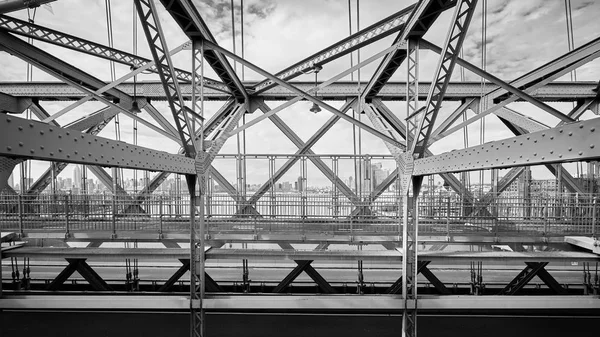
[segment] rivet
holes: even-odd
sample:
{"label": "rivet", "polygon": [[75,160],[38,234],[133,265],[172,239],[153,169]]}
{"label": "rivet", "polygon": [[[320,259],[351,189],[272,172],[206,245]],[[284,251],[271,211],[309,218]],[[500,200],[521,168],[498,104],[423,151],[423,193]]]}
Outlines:
{"label": "rivet", "polygon": [[29,123],[29,127],[32,128],[34,127],[34,124],[33,123]]}
{"label": "rivet", "polygon": [[568,151],[572,151],[572,148],[570,147],[569,146]]}
{"label": "rivet", "polygon": [[570,132],[568,134],[569,136],[573,136],[571,135],[574,133]]}
{"label": "rivet", "polygon": [[58,151],[61,152],[63,151],[62,148],[59,148]]}
{"label": "rivet", "polygon": [[525,138],[528,140],[530,140],[530,137],[528,136]]}
{"label": "rivet", "polygon": [[551,149],[550,154],[553,154],[553,150],[552,151]]}
{"label": "rivet", "polygon": [[77,142],[77,138],[74,138],[74,142]]}
{"label": "rivet", "polygon": [[584,153],[581,151],[579,151],[578,154],[581,155]]}
{"label": "rivet", "polygon": [[543,160],[546,158],[543,156],[540,158]]}
{"label": "rivet", "polygon": [[30,153],[34,153],[36,151],[34,149],[30,149]]}
{"label": "rivet", "polygon": [[10,151],[12,150],[12,147],[11,146],[7,146],[7,150]]}
{"label": "rivet", "polygon": [[20,125],[18,128],[19,131],[22,131],[23,129],[22,125],[21,127]]}
{"label": "rivet", "polygon": [[52,152],[50,152],[50,155],[53,156],[55,154]]}
{"label": "rivet", "polygon": [[73,151],[75,152],[73,153],[77,155],[78,153],[78,151]]}
{"label": "rivet", "polygon": [[70,154],[67,154],[66,157],[69,158],[70,158]]}
{"label": "rivet", "polygon": [[534,153],[533,156],[537,156],[537,153]]}
{"label": "rivet", "polygon": [[11,118],[6,118],[6,121],[10,123],[12,120]]}
{"label": "rivet", "polygon": [[84,135],[81,135],[82,140],[84,137]]}
{"label": "rivet", "polygon": [[550,139],[553,140],[554,138],[554,136],[551,136]]}
{"label": "rivet", "polygon": [[590,132],[594,132],[595,130],[595,129],[593,126],[590,130]]}
{"label": "rivet", "polygon": [[58,138],[62,138],[62,134],[61,136],[59,133]]}
{"label": "rivet", "polygon": [[591,143],[590,148],[594,148],[595,146],[596,145],[592,144]]}
{"label": "rivet", "polygon": [[44,131],[40,131],[40,134],[43,135],[44,133]]}
{"label": "rivet", "polygon": [[40,149],[43,150],[44,150],[44,146],[40,146]]}
{"label": "rivet", "polygon": [[545,137],[545,133],[542,133],[541,136],[544,137]]}
{"label": "rivet", "polygon": [[581,130],[583,128],[583,124],[580,124],[579,127]]}
{"label": "rivet", "polygon": [[19,146],[22,147],[23,145],[23,143],[21,142],[19,142]]}
{"label": "rivet", "polygon": [[563,130],[561,129],[560,128],[559,133],[563,133]]}
{"label": "rivet", "polygon": [[562,154],[559,154],[558,157],[561,158],[562,158]]}
{"label": "rivet", "polygon": [[69,134],[70,136],[70,132],[66,132],[67,137]]}
{"label": "rivet", "polygon": [[49,131],[52,132],[53,132],[53,128],[49,128]]}

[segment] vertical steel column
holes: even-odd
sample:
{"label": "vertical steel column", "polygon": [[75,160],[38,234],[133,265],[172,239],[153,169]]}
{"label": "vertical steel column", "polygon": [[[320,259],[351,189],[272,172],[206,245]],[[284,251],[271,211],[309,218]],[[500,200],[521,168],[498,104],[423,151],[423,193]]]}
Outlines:
{"label": "vertical steel column", "polygon": [[112,224],[112,234],[111,234],[113,239],[116,238],[116,214],[118,214],[117,203],[117,181],[118,181],[117,177],[118,168],[113,166],[112,171],[113,180],[112,193],[112,212],[111,216]]}
{"label": "vertical steel column", "polygon": [[275,191],[275,183],[274,176],[276,171],[275,170],[275,160],[274,156],[268,156],[269,164],[269,179],[270,185],[271,185],[269,190],[270,192],[270,213],[272,218],[276,218],[276,211],[277,209]]}
{"label": "vertical steel column", "polygon": [[[205,287],[204,271],[205,267],[205,209],[206,177],[208,168],[203,165],[206,154],[204,150],[204,129],[203,120],[199,120],[197,126],[196,151],[196,168],[199,187],[199,193],[196,204],[190,208],[195,210],[198,205],[198,221],[190,221],[190,285],[191,337],[201,337],[205,335],[205,314],[203,306]],[[204,116],[204,97],[203,93],[204,87],[204,45],[203,40],[194,40],[192,48],[192,67],[193,71],[192,82],[192,107],[195,112],[202,117]],[[195,184],[190,189],[190,195],[195,191]]]}
{"label": "vertical steel column", "polygon": [[491,171],[491,175],[492,193],[494,197],[492,205],[493,225],[493,232],[495,236],[497,236],[498,228],[498,197],[499,199],[498,190],[498,169],[492,169]]}
{"label": "vertical steel column", "polygon": [[339,159],[337,156],[333,156],[332,159],[332,170],[333,174],[332,185],[332,214],[334,218],[337,218],[339,214],[339,194],[337,185],[335,182],[339,177]]}
{"label": "vertical steel column", "polygon": [[[417,326],[417,313],[416,309],[417,291],[416,281],[417,277],[417,231],[415,210],[416,206],[416,201],[410,190],[410,182],[412,178],[413,166],[413,155],[410,151],[412,144],[416,139],[417,123],[408,118],[418,111],[418,59],[419,47],[418,40],[409,39],[407,45],[407,81],[406,85],[407,119],[406,151],[398,171],[401,176],[401,187],[403,211],[402,224],[402,274],[403,282],[402,287],[403,305],[402,328],[402,336],[416,336]],[[408,213],[412,211],[412,219]]]}
{"label": "vertical steel column", "polygon": [[300,170],[300,174],[299,185],[299,189],[301,192],[301,217],[304,218],[307,216],[306,208],[307,206],[307,160],[306,156],[302,156],[301,159]]}
{"label": "vertical steel column", "polygon": [[[363,191],[364,195],[368,198],[373,188],[372,183],[373,181],[372,176],[371,157],[368,155],[364,157],[364,166],[363,185],[364,183]],[[368,200],[363,200],[368,203],[370,201]]]}

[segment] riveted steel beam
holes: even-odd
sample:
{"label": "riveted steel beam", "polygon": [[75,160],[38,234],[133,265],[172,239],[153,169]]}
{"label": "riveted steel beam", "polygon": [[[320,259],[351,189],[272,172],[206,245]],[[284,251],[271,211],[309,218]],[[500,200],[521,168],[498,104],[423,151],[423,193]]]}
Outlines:
{"label": "riveted steel beam", "polygon": [[524,166],[587,160],[594,160],[600,157],[600,145],[597,134],[600,129],[600,118],[564,125],[559,127],[493,142],[429,157],[415,161],[415,175],[424,175],[448,172],[458,172],[482,169],[500,168],[518,166]]}
{"label": "riveted steel beam", "polygon": [[194,173],[194,163],[193,159],[167,153],[104,138],[81,133],[67,129],[59,128],[40,122],[9,116],[0,118],[0,128],[5,140],[0,150],[0,155],[12,157],[94,165],[173,172],[187,174]]}

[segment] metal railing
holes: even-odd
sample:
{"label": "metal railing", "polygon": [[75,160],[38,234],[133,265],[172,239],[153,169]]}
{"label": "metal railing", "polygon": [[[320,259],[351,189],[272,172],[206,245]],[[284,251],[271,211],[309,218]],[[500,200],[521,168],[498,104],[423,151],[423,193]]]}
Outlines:
{"label": "metal railing", "polygon": [[[327,193],[305,193],[292,192],[266,195],[251,205],[245,197],[232,197],[224,193],[214,193],[207,196],[205,210],[208,233],[333,233],[369,235],[398,235],[401,230],[402,208],[401,197],[396,193],[386,192],[373,201],[367,194],[353,200]],[[597,195],[566,194],[541,196],[533,198],[513,197],[503,194],[470,203],[459,194],[449,192],[435,195],[423,195],[418,198],[419,230],[421,234],[438,235],[504,235],[559,236],[576,234],[596,236],[600,227],[600,210]],[[19,195],[0,195],[0,230],[23,233],[34,231],[53,231],[64,232],[67,236],[73,232],[109,231],[116,234],[121,231],[141,231],[157,233],[170,232],[187,232],[189,228],[189,194],[154,194],[139,200],[126,195],[96,194],[81,195],[69,194],[42,194],[37,196]]]}

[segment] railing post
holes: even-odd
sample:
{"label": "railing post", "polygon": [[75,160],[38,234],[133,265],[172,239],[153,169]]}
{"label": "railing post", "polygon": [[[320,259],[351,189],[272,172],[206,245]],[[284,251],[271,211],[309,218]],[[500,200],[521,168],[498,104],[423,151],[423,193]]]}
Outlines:
{"label": "railing post", "polygon": [[20,193],[18,196],[18,208],[19,226],[19,234],[22,238],[24,232],[23,231],[23,203],[22,196]]}
{"label": "railing post", "polygon": [[593,238],[596,238],[596,233],[595,229],[596,225],[596,221],[597,217],[596,218],[597,208],[597,197],[595,197],[593,198],[592,209],[592,226],[591,233]]}
{"label": "railing post", "polygon": [[113,239],[116,238],[116,215],[117,211],[116,198],[116,194],[113,194],[112,199],[112,210],[111,219],[112,233],[112,237]]}
{"label": "railing post", "polygon": [[450,241],[450,221],[451,203],[451,199],[450,195],[448,195],[447,202],[447,218],[446,225],[447,237],[447,241]]}
{"label": "railing post", "polygon": [[[548,225],[549,219],[548,221],[549,213],[549,203],[547,200],[545,203],[544,212],[543,217],[544,215],[544,224],[543,235],[546,236],[547,236],[548,230]],[[546,200],[545,198],[544,201]]]}
{"label": "railing post", "polygon": [[65,238],[69,238],[70,234],[69,214],[69,203],[70,195],[68,194],[66,195],[65,196],[65,205],[64,209],[65,215]]}
{"label": "railing post", "polygon": [[162,239],[163,229],[163,200],[162,196],[159,196],[159,234]]}

